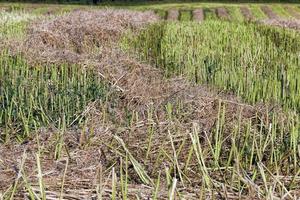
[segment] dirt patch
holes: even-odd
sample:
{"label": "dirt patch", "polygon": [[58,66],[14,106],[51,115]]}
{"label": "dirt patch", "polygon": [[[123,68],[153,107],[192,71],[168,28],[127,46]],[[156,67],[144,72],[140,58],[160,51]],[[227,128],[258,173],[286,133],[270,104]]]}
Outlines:
{"label": "dirt patch", "polygon": [[298,19],[300,19],[300,12],[299,12],[294,8],[290,6],[285,6],[285,8],[288,12],[289,13],[295,18]]}
{"label": "dirt patch", "polygon": [[282,28],[286,28],[295,30],[300,31],[300,20],[283,19],[265,19],[267,20],[263,20],[258,23],[261,23],[267,25],[280,27]]}
{"label": "dirt patch", "polygon": [[241,12],[244,17],[246,21],[253,21],[254,19],[254,17],[250,9],[248,8],[250,7],[245,6],[241,6],[243,7],[240,7]]}
{"label": "dirt patch", "polygon": [[203,9],[199,9],[201,8],[193,10],[192,14],[193,16],[193,20],[196,21],[200,22],[204,20],[204,14]]}
{"label": "dirt patch", "polygon": [[277,14],[273,12],[272,8],[270,6],[264,5],[262,7],[261,5],[261,10],[266,14],[269,19],[275,19],[279,18]]}
{"label": "dirt patch", "polygon": [[176,9],[171,9],[170,11],[169,9],[167,16],[167,20],[172,21],[177,21],[179,17],[179,11]]}
{"label": "dirt patch", "polygon": [[218,8],[216,8],[216,13],[219,18],[223,20],[230,20],[230,16],[226,8],[222,7]]}

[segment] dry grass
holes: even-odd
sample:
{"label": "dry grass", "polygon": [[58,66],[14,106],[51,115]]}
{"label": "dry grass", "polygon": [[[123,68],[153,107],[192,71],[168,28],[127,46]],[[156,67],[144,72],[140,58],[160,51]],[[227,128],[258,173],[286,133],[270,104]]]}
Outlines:
{"label": "dry grass", "polygon": [[262,7],[261,5],[261,10],[267,15],[269,19],[277,19],[278,17],[279,16],[275,13],[274,12],[270,6],[264,5]]}
{"label": "dry grass", "polygon": [[253,13],[252,15],[250,8],[249,10],[249,7],[245,6],[241,6],[243,7],[240,7],[241,12],[244,17],[246,20],[247,21],[253,21],[254,19]]}
{"label": "dry grass", "polygon": [[216,8],[216,13],[219,18],[225,20],[230,20],[230,16],[226,8],[220,7],[221,8]]}
{"label": "dry grass", "polygon": [[299,19],[300,19],[300,14],[298,10],[297,12],[297,9],[293,7],[289,6],[285,6],[286,11],[291,14],[294,18]]}
{"label": "dry grass", "polygon": [[168,11],[167,20],[172,21],[177,21],[179,17],[179,13],[178,9],[171,9]]}
{"label": "dry grass", "polygon": [[113,41],[116,41],[126,30],[130,29],[137,30],[147,24],[158,20],[158,18],[153,12],[134,12],[123,10],[109,10],[93,11],[75,11],[60,17],[55,18],[51,20],[38,21],[29,28],[28,32],[28,36],[26,40],[21,46],[23,53],[28,60],[36,62],[49,63],[67,62],[74,63],[80,63],[94,55],[93,50],[98,55],[105,52],[105,48]]}
{"label": "dry grass", "polygon": [[268,19],[259,21],[259,23],[260,23],[272,26],[276,26],[278,27],[291,29],[299,31],[300,29],[300,20],[292,19],[282,19],[279,18],[275,19]]}
{"label": "dry grass", "polygon": [[193,20],[195,21],[199,21],[200,22],[204,20],[204,14],[203,9],[196,9],[194,10],[193,11]]}
{"label": "dry grass", "polygon": [[[192,143],[188,135],[195,129],[195,125],[200,126],[203,139],[206,133],[210,133],[217,122],[219,117],[219,104],[227,105],[225,110],[226,116],[224,131],[229,135],[241,117],[242,123],[259,119],[267,124],[269,119],[264,115],[269,111],[267,106],[263,105],[250,106],[245,104],[233,95],[221,93],[204,86],[195,86],[181,77],[166,80],[159,69],[155,69],[151,66],[140,63],[117,48],[115,42],[129,29],[138,30],[147,24],[159,20],[153,13],[131,12],[123,10],[106,10],[104,11],[78,11],[48,21],[36,22],[30,27],[27,39],[21,46],[20,50],[31,63],[80,63],[83,67],[88,66],[92,67],[118,91],[119,98],[116,106],[112,107],[111,102],[101,105],[90,105],[85,114],[89,120],[81,127],[77,127],[67,130],[60,130],[53,128],[41,129],[36,133],[36,137],[23,144],[12,143],[0,146],[0,192],[4,192],[11,186],[16,185],[17,189],[14,199],[23,199],[31,194],[43,193],[49,199],[85,199],[98,198],[109,199],[113,198],[115,188],[121,194],[121,173],[127,171],[130,182],[128,186],[128,199],[149,199],[156,190],[155,184],[144,185],[140,175],[145,173],[153,180],[157,178],[160,172],[173,167],[175,162],[166,158],[170,155],[174,155],[174,148],[181,150],[176,157],[178,166],[184,164],[188,158]],[[245,198],[260,198],[257,194],[246,193],[242,194],[225,184],[213,189],[214,192],[208,193],[202,190],[203,181],[200,174],[195,173],[197,166],[197,159],[191,158],[189,168],[184,174],[189,181],[185,182],[172,182],[176,189],[176,194],[180,194],[182,199],[198,199],[202,194],[204,198],[228,198],[232,199]],[[162,175],[160,186],[157,191],[157,199],[166,199],[173,190],[168,191],[168,175]],[[54,154],[58,140],[57,135],[63,135],[62,150],[60,159],[56,160]],[[172,106],[177,105],[180,113],[172,115],[169,110],[177,111]],[[214,175],[216,180],[222,181],[223,175]],[[37,176],[40,169],[43,174],[42,178]],[[169,172],[176,176],[176,168]],[[164,156],[163,162],[159,160],[160,156]],[[41,168],[37,164],[40,159]],[[134,164],[135,158],[139,165]],[[125,146],[119,141],[124,141]],[[23,159],[24,165],[20,164]],[[130,162],[125,161],[130,158]]]}

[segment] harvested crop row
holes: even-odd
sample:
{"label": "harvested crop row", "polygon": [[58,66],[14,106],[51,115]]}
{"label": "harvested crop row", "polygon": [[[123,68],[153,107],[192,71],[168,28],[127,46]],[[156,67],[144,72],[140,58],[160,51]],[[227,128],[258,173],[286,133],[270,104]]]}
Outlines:
{"label": "harvested crop row", "polygon": [[[44,175],[44,183],[49,191],[58,192],[57,183],[62,180],[65,161],[70,154],[70,161],[65,178],[64,189],[71,192],[77,199],[88,199],[95,193],[94,189],[97,185],[94,178],[101,175],[103,179],[109,176],[108,172],[112,164],[117,168],[119,164],[120,154],[115,153],[116,149],[123,152],[121,146],[115,136],[119,136],[129,150],[136,160],[147,167],[143,168],[153,180],[158,177],[158,172],[164,169],[164,164],[171,165],[172,161],[157,159],[162,151],[169,155],[173,155],[173,149],[169,142],[169,137],[176,139],[175,149],[182,147],[176,158],[179,162],[184,164],[191,149],[191,142],[188,133],[195,132],[200,137],[207,133],[213,133],[220,123],[222,128],[218,133],[222,134],[224,152],[230,153],[226,144],[231,142],[231,138],[227,134],[238,124],[245,124],[259,116],[261,121],[268,112],[267,108],[252,106],[244,104],[235,97],[230,95],[225,95],[201,86],[194,86],[183,79],[164,80],[162,71],[154,69],[152,66],[140,64],[127,57],[120,56],[115,50],[110,54],[101,59],[97,69],[99,73],[107,77],[121,89],[122,101],[120,105],[108,111],[104,109],[100,111],[91,105],[89,115],[94,116],[82,130],[75,128],[64,132],[64,144],[67,151],[62,152],[62,158],[57,161],[53,159],[55,150],[54,143],[59,130],[38,132],[39,137],[44,153],[41,159],[42,169],[46,172],[50,171],[51,175]],[[23,152],[27,153],[27,160],[24,172],[28,175],[27,179],[30,183],[35,181],[36,170],[35,153],[39,149],[37,141],[30,141],[23,145],[13,145],[8,152],[6,147],[0,146],[0,155],[4,165],[5,172],[0,174],[0,188],[4,188],[13,183],[15,174],[12,170],[14,165],[22,158]],[[189,177],[188,188],[189,192],[196,195],[197,193],[193,186],[203,184],[196,174],[200,174],[197,164],[196,157],[192,155],[189,163],[182,167],[193,167],[186,170],[185,175]],[[130,181],[129,188],[143,188],[141,181],[135,170],[131,169],[128,173]],[[162,190],[159,194],[160,199],[166,199],[165,195],[167,186],[161,184]],[[144,200],[151,196],[152,191],[142,190]],[[109,196],[110,185],[101,186],[107,189],[103,196]],[[241,130],[238,134],[243,136],[246,128],[240,125]],[[132,116],[128,127],[124,125],[129,116]],[[115,114],[114,121],[109,121],[109,115]],[[134,196],[137,192],[129,189],[129,194]],[[153,131],[153,138],[149,136],[149,130]],[[144,158],[149,148],[149,158]],[[149,137],[151,141],[151,149],[148,145]],[[221,116],[224,111],[224,119],[220,120]],[[98,174],[100,169],[103,170],[103,174]],[[198,199],[196,198],[186,197],[186,199]],[[177,188],[181,187],[179,180]],[[169,134],[176,129],[176,133]],[[69,194],[64,194],[66,199]],[[250,140],[253,134],[249,134]],[[162,177],[163,183],[166,179]]]}
{"label": "harvested crop row", "polygon": [[[166,69],[167,75],[178,74],[182,74],[187,76],[198,83],[206,83],[216,85],[222,88],[226,88],[239,94],[252,103],[259,101],[263,98],[265,102],[272,101],[276,101],[283,104],[287,108],[300,108],[300,97],[298,94],[298,80],[300,77],[295,71],[298,65],[299,37],[298,33],[291,31],[284,31],[270,27],[262,26],[258,26],[254,24],[246,25],[239,25],[226,22],[206,21],[200,26],[196,23],[189,26],[169,25],[165,25],[161,27],[153,26],[151,32],[147,37],[143,35],[142,40],[148,37],[154,37],[156,31],[157,37],[165,36],[156,43],[152,40],[138,44],[143,47],[137,51],[140,52],[144,51],[146,55],[155,55],[156,59],[156,65]],[[253,62],[259,62],[260,71],[251,69],[245,71],[245,66],[253,66]],[[243,77],[248,77],[243,81],[236,82],[238,76]],[[283,54],[280,48],[284,47],[287,54]],[[280,78],[283,73],[289,80]],[[250,83],[257,86],[252,88],[248,88]],[[282,71],[282,65],[287,66],[283,72]],[[269,44],[268,39],[274,43]],[[282,57],[280,63],[278,57]],[[262,35],[258,38],[258,33]],[[258,50],[262,51],[258,55]],[[221,27],[224,29],[221,33]],[[193,36],[191,40],[190,35]]]}
{"label": "harvested crop row", "polygon": [[244,17],[246,21],[253,21],[254,19],[254,17],[250,9],[248,8],[250,7],[243,6],[241,7],[240,8],[241,12]]}
{"label": "harvested crop row", "polygon": [[216,9],[216,13],[219,18],[223,20],[230,20],[230,16],[226,8],[222,7]]}
{"label": "harvested crop row", "polygon": [[176,9],[172,9],[168,11],[168,13],[167,20],[172,21],[177,21],[179,17],[179,11]]}
{"label": "harvested crop row", "polygon": [[37,22],[30,27],[28,31],[28,37],[20,46],[25,56],[28,61],[35,61],[46,63],[68,62],[76,64],[83,62],[86,57],[90,57],[96,47],[103,48],[100,54],[105,54],[104,46],[108,46],[111,41],[117,40],[126,30],[130,29],[137,30],[149,23],[155,22],[159,20],[158,16],[151,12],[143,12],[120,10],[116,10],[106,9],[108,10],[94,11],[75,11],[65,15],[50,20],[46,20]]}
{"label": "harvested crop row", "polygon": [[285,8],[294,18],[299,19],[300,19],[300,12],[297,12],[296,9],[290,6],[285,6]]}
{"label": "harvested crop row", "polygon": [[274,26],[275,26],[283,28],[287,28],[295,30],[300,31],[300,20],[296,20],[282,19],[265,19],[267,20],[263,20],[259,22],[267,25]]}
{"label": "harvested crop row", "polygon": [[[68,51],[81,58],[81,64],[94,67],[99,76],[109,81],[112,87],[117,89],[120,98],[109,100],[100,109],[93,103],[83,115],[89,119],[80,126],[69,129],[40,130],[33,133],[37,140],[29,139],[26,143],[7,146],[0,144],[0,194],[11,186],[16,185],[15,195],[11,195],[11,199],[25,199],[30,192],[38,195],[44,193],[43,199],[138,199],[151,199],[154,193],[157,199],[171,199],[169,189],[172,183],[175,193],[173,198],[192,199],[220,199],[227,196],[245,199],[262,198],[269,194],[271,183],[281,181],[273,188],[275,198],[283,197],[282,188],[286,189],[290,182],[285,182],[289,171],[297,171],[298,155],[297,134],[287,137],[292,126],[295,133],[298,129],[296,125],[288,123],[277,107],[262,105],[247,105],[233,95],[219,93],[206,87],[192,84],[184,78],[164,79],[164,70],[140,63],[119,50],[116,42],[122,34],[131,29],[138,30],[142,25],[133,26],[131,21],[126,19],[126,15],[113,22],[116,13],[107,13],[106,23],[119,26],[121,30],[110,37],[106,36],[110,29],[100,29],[98,14],[90,17],[97,32],[102,31],[103,35],[99,34],[82,34],[87,37],[72,37],[68,35],[85,32],[87,27],[77,25],[86,22],[85,14],[74,20],[75,15],[69,15],[69,19],[64,18],[64,24],[59,23],[59,19],[46,30],[50,36],[60,33],[68,36],[61,46],[54,41],[58,36],[43,40],[39,37],[30,38],[33,44],[43,42],[45,46],[51,50]],[[238,50],[230,47],[240,47],[237,39],[246,34],[236,34],[233,40],[224,48],[212,45],[199,46],[195,39],[206,38],[197,42],[206,42],[209,38],[219,44],[220,31],[228,29],[222,22],[212,21],[204,27],[200,26],[195,27],[195,31],[202,30],[201,32],[189,32],[189,26],[182,26],[182,31],[187,31],[185,37],[177,37],[168,47],[170,51],[164,54],[171,58],[180,50],[183,60],[172,59],[171,64],[180,60],[178,69],[197,54],[209,47],[223,57]],[[218,67],[218,60],[212,60],[214,55],[210,53],[211,57],[206,57],[204,62],[190,62],[191,70],[196,81],[203,75],[210,81]],[[266,179],[255,175],[261,168],[278,172],[276,176],[266,174]],[[155,42],[155,33],[146,30],[151,37],[149,43],[146,36],[141,41],[151,45]],[[294,187],[287,193],[295,196],[294,192],[299,191],[299,179],[293,180]],[[176,35],[176,27],[173,26],[164,42]],[[222,81],[224,77],[230,75],[236,80],[235,73],[232,71],[215,80]],[[18,185],[16,179],[20,173],[26,185]],[[60,54],[56,54],[64,62],[72,62]],[[184,43],[186,47],[174,48],[171,45],[179,45]],[[217,31],[207,32],[211,27],[215,27]],[[246,180],[254,174],[251,184]],[[150,16],[139,13],[141,18]],[[230,36],[221,42],[230,41]],[[156,48],[145,48],[148,52]],[[136,31],[132,38],[137,38]],[[36,184],[40,181],[40,189]],[[242,55],[244,50],[236,55]],[[242,173],[236,176],[236,171]],[[200,47],[200,51],[193,50]],[[150,19],[147,23],[155,21]],[[197,71],[204,66],[205,69]],[[237,66],[234,70],[241,69]],[[182,43],[182,39],[188,39]],[[283,159],[271,159],[275,157]],[[250,77],[251,82],[255,80]]]}
{"label": "harvested crop row", "polygon": [[[205,123],[205,126],[201,127],[201,131],[205,132],[210,130],[217,123],[218,113],[218,100],[219,96],[209,96],[213,93],[199,87],[194,90],[184,90],[187,88],[181,87],[172,92],[179,91],[176,96],[187,100],[183,105],[184,110],[180,110],[174,106],[174,111],[181,111],[185,115],[183,119],[177,118],[175,114],[170,121],[166,112],[160,112],[155,108],[147,110],[143,113],[138,115],[139,121],[132,119],[132,125],[128,127],[117,127],[109,122],[104,124],[99,124],[100,121],[105,120],[102,116],[110,113],[102,113],[91,107],[97,116],[87,124],[88,130],[84,130],[75,129],[64,132],[64,144],[67,151],[62,151],[62,158],[56,161],[53,158],[55,149],[53,144],[56,139],[56,134],[59,130],[47,130],[38,132],[40,145],[42,144],[43,153],[41,158],[41,164],[43,172],[51,172],[51,175],[44,175],[44,183],[47,187],[47,200],[51,195],[50,191],[53,191],[52,195],[60,192],[60,187],[56,184],[63,179],[63,172],[69,154],[70,158],[65,179],[64,191],[68,191],[63,194],[64,199],[91,199],[96,192],[95,189],[99,183],[94,179],[100,176],[104,181],[109,175],[110,166],[114,163],[114,167],[118,170],[120,158],[127,160],[115,153],[115,149],[123,153],[122,147],[114,137],[119,134],[127,147],[129,152],[136,158],[137,162],[147,166],[143,170],[154,180],[157,176],[158,172],[164,169],[164,164],[169,165],[173,163],[166,158],[162,164],[159,158],[161,149],[168,155],[172,155],[173,151],[169,142],[170,137],[176,139],[176,149],[179,145],[183,146],[177,155],[176,160],[184,164],[187,158],[191,143],[188,133],[198,127],[193,124],[199,123]],[[13,183],[15,175],[14,167],[23,156],[26,151],[27,158],[23,173],[27,175],[27,181],[30,183],[36,183],[36,161],[35,153],[39,148],[38,143],[34,140],[22,145],[14,145],[10,147],[0,146],[1,159],[3,161],[3,173],[0,173],[0,191]],[[185,199],[199,199],[196,185],[202,185],[201,180],[194,174],[198,173],[197,162],[194,155],[187,166],[193,167],[185,172],[189,180],[183,189],[179,181],[176,188],[182,188],[181,192],[187,193]],[[128,181],[128,196],[143,196],[139,199],[149,199],[154,192],[152,187],[147,186],[148,189],[144,189],[145,184],[141,184],[140,177],[136,174],[134,169],[129,169],[128,174],[130,181]],[[251,106],[241,106],[229,103],[225,113],[233,113],[226,117],[226,122],[240,117],[240,110],[243,116],[250,120],[255,116]],[[162,182],[160,191],[158,195],[159,199],[167,199],[167,185],[164,184],[166,178],[162,177]],[[149,158],[145,159],[145,152],[149,138],[149,130],[155,131],[151,140],[152,145],[150,151]],[[110,180],[107,184],[100,185],[103,189],[103,195],[104,199],[109,199],[111,186]],[[91,134],[91,138],[85,139],[83,133]],[[24,190],[16,193],[21,196],[26,192]],[[170,132],[174,129],[178,132],[170,136]],[[166,96],[166,100],[170,97],[170,102],[176,98]],[[153,117],[146,114],[148,112],[153,112]],[[205,133],[199,133],[200,138]],[[237,193],[231,193],[236,197]],[[232,98],[231,102],[236,102]],[[160,121],[156,122],[159,119],[155,117],[158,116]],[[162,103],[161,107],[166,106]],[[192,124],[190,120],[194,119]],[[129,166],[132,167],[131,161]],[[92,141],[91,145],[88,141]],[[71,192],[72,196],[68,196]],[[173,84],[174,87],[178,86]]]}
{"label": "harvested crop row", "polygon": [[[105,52],[101,51],[99,56],[81,57],[82,62],[95,67],[100,76],[108,80],[120,91],[121,100],[118,105],[100,110],[93,105],[88,107],[89,122],[82,129],[64,130],[42,130],[37,133],[39,142],[32,140],[22,145],[0,146],[1,165],[0,182],[0,188],[5,190],[14,183],[16,172],[15,167],[21,159],[27,157],[22,173],[29,183],[36,183],[37,159],[41,161],[40,165],[43,173],[52,172],[43,176],[43,183],[47,186],[46,199],[55,198],[62,188],[56,184],[64,178],[64,191],[69,191],[61,194],[64,198],[83,199],[91,199],[96,193],[97,184],[104,190],[103,197],[110,199],[111,183],[107,185],[95,181],[99,176],[103,179],[110,176],[109,172],[112,166],[117,170],[127,160],[126,154],[130,155],[129,159],[128,182],[128,199],[133,199],[138,194],[140,199],[149,199],[153,193],[151,187],[144,188],[144,181],[138,173],[136,167],[138,161],[139,170],[154,180],[159,176],[157,172],[166,170],[165,166],[172,166],[173,162],[166,159],[159,159],[162,151],[167,155],[173,156],[174,151],[173,147],[180,150],[176,155],[176,160],[183,165],[180,169],[186,168],[184,174],[189,180],[186,184],[187,188],[179,191],[189,190],[186,196],[182,194],[185,199],[199,199],[196,185],[203,185],[195,155],[188,155],[193,149],[191,138],[188,133],[192,133],[199,138],[205,133],[212,133],[222,127],[216,134],[222,134],[222,144],[223,153],[230,154],[226,144],[236,140],[232,140],[228,135],[237,124],[241,124],[239,133],[242,137],[247,128],[242,125],[248,123],[258,115],[263,118],[264,113],[268,113],[268,109],[243,104],[239,99],[231,95],[219,93],[202,86],[195,86],[182,78],[168,80],[164,79],[163,72],[148,65],[141,64],[131,58],[126,56],[112,46],[106,46],[111,51]],[[77,39],[81,40],[81,37],[72,37],[71,33],[78,34],[85,31],[85,25],[79,26],[77,21],[85,22],[85,15],[77,13],[80,17],[75,19],[72,14],[36,25],[32,29],[40,31],[40,27],[46,27],[47,34],[61,33],[66,35],[64,43],[59,46],[54,39],[59,40],[58,36],[43,40],[32,32],[28,39],[34,44],[42,42],[51,50],[57,48],[62,52],[69,50],[78,56],[91,53],[90,49],[82,48],[82,53],[76,52],[70,44],[77,44]],[[118,38],[119,34],[112,35],[112,39],[100,33],[99,36],[93,45],[110,45],[104,39],[114,40]],[[63,135],[63,149],[60,153],[59,159],[55,161],[56,154],[57,132]],[[163,174],[160,187],[159,199],[167,199],[167,186],[163,185],[166,181]],[[63,55],[57,54],[61,62],[74,62]],[[105,32],[94,18],[95,30]],[[118,22],[127,27],[126,15]],[[25,191],[17,190],[15,200],[19,194],[21,200]],[[40,148],[41,143],[42,154],[39,158],[35,153]],[[115,13],[105,13],[112,20]],[[177,188],[181,189],[183,181],[178,181]],[[99,35],[88,35],[92,38]],[[91,15],[99,16],[97,12]],[[68,158],[70,164],[66,167]],[[144,18],[148,16],[140,13]],[[235,143],[233,147],[240,147]],[[132,157],[137,158],[134,163]],[[45,53],[38,48],[41,54]],[[143,191],[137,192],[136,188]],[[211,155],[210,149],[206,149]],[[123,141],[126,145],[121,146]],[[185,165],[187,158],[189,162]],[[63,23],[58,23],[63,19]],[[256,125],[252,125],[254,130]],[[38,193],[38,189],[33,191]]]}
{"label": "harvested crop row", "polygon": [[270,6],[264,5],[262,7],[261,5],[261,10],[267,15],[269,19],[277,19],[278,17],[279,16],[275,13],[273,11]]}
{"label": "harvested crop row", "polygon": [[196,21],[200,22],[204,20],[204,14],[203,9],[200,8],[198,9],[193,10],[193,20]]}

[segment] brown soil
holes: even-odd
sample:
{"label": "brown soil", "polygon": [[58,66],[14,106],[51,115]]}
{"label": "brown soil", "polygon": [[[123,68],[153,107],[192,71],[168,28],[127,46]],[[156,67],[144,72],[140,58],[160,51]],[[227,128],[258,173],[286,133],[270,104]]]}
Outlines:
{"label": "brown soil", "polygon": [[223,20],[230,20],[230,16],[226,8],[222,7],[218,8],[216,8],[216,13],[219,18]]}
{"label": "brown soil", "polygon": [[294,8],[290,6],[285,6],[285,8],[294,18],[299,19],[300,19],[300,12],[299,12]]}
{"label": "brown soil", "polygon": [[203,9],[200,8],[198,9],[193,10],[193,14],[192,12],[193,16],[193,20],[196,21],[200,22],[204,20],[204,14]]}
{"label": "brown soil", "polygon": [[245,6],[241,6],[243,7],[240,7],[241,12],[244,17],[246,21],[253,21],[255,19],[253,15],[252,14],[251,9],[250,11],[249,7]]}
{"label": "brown soil", "polygon": [[179,17],[179,11],[176,9],[172,9],[168,11],[167,20],[172,21],[177,21]]}
{"label": "brown soil", "polygon": [[264,6],[261,6],[261,10],[267,15],[269,19],[275,19],[279,18],[277,14],[273,12],[272,8],[266,5],[262,5]]}

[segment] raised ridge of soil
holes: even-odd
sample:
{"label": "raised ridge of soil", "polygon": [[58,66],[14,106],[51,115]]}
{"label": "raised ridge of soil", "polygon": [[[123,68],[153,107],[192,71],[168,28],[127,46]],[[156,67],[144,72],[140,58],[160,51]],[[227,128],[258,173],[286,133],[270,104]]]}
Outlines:
{"label": "raised ridge of soil", "polygon": [[193,20],[196,21],[200,22],[204,20],[204,14],[203,9],[200,8],[198,9],[193,10],[192,15],[193,13]]}

